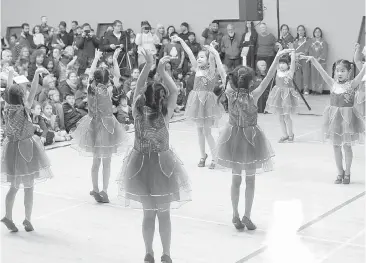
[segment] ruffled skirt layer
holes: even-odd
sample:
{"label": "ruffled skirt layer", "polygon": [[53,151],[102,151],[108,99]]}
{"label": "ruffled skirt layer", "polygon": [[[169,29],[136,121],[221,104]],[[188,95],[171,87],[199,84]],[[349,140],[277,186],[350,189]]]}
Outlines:
{"label": "ruffled skirt layer", "polygon": [[265,110],[271,113],[282,115],[291,114],[295,114],[299,105],[300,96],[297,91],[293,88],[274,86],[272,90],[270,91],[267,102]]}
{"label": "ruffled skirt layer", "polygon": [[363,118],[354,107],[342,107],[328,106],[324,112],[324,116],[323,129],[324,139],[330,139],[334,145],[340,146],[345,145],[352,145],[359,141],[363,139],[364,134],[365,130],[365,123]]}
{"label": "ruffled skirt layer", "polygon": [[123,166],[117,180],[119,187],[118,196],[125,206],[133,208],[141,208],[145,210],[155,210],[164,211],[173,208],[178,208],[182,205],[191,200],[191,188],[188,176],[180,160],[172,150],[168,150],[160,153],[153,152],[149,154],[144,154],[134,149],[132,149],[124,160]]}
{"label": "ruffled skirt layer", "polygon": [[192,90],[189,94],[187,101],[185,112],[185,116],[192,120],[200,127],[217,127],[219,119],[223,116],[224,109],[221,103],[217,103],[217,96],[213,92],[203,91],[198,91]]}
{"label": "ruffled skirt layer", "polygon": [[110,157],[113,155],[120,155],[124,154],[128,143],[128,136],[123,126],[117,120],[114,116],[110,116],[101,118],[95,117],[93,118],[87,114],[77,123],[77,128],[72,135],[74,139],[71,147],[79,151],[82,155],[103,158]]}
{"label": "ruffled skirt layer", "polygon": [[245,128],[228,124],[222,131],[218,140],[217,160],[218,164],[228,168],[233,168],[237,170],[253,170],[262,168],[266,171],[269,171],[273,169],[272,157],[275,155],[270,143],[258,125]]}
{"label": "ruffled skirt layer", "polygon": [[29,188],[33,187],[35,183],[45,181],[48,179],[54,177],[49,167],[51,166],[48,158],[45,152],[44,147],[39,137],[33,135],[33,137],[19,141],[11,141],[7,138],[5,139],[2,147],[1,166],[1,182],[4,184],[9,184],[14,187],[19,188]]}

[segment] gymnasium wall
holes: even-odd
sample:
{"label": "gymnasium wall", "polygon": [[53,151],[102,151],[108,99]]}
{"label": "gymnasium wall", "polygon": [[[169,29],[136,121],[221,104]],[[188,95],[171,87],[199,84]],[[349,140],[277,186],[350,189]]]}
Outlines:
{"label": "gymnasium wall", "polygon": [[[40,16],[47,15],[49,19],[49,25],[54,26],[64,19],[69,25],[74,18],[80,23],[89,22],[95,30],[98,23],[108,23],[118,19],[122,21],[125,29],[131,28],[138,32],[141,20],[148,20],[153,27],[160,22],[167,26],[172,24],[178,28],[182,21],[186,21],[191,25],[191,29],[199,35],[210,22],[215,19],[239,19],[238,0],[186,0],[182,1],[166,0],[142,0],[138,1],[110,0],[99,1],[91,0],[65,0],[61,1],[39,0],[32,1],[28,0],[1,0],[1,34],[5,36],[7,26],[17,26],[26,21],[33,26],[40,23]],[[341,58],[352,59],[353,48],[358,36],[362,17],[365,11],[365,4],[364,0],[337,1],[333,0],[280,0],[280,24],[285,23],[289,25],[294,36],[298,24],[303,24],[307,29],[308,35],[312,35],[313,28],[317,26],[323,28],[324,36],[329,45],[329,55],[328,72],[334,60]],[[264,19],[272,33],[277,37],[276,6],[276,0],[263,0],[265,8]],[[56,5],[52,2],[59,3]]]}

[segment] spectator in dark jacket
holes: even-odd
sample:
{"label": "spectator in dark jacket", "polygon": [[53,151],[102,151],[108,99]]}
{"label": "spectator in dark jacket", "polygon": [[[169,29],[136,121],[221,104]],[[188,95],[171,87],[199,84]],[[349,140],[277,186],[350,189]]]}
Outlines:
{"label": "spectator in dark jacket", "polygon": [[72,35],[71,37],[69,33],[67,33],[66,28],[66,22],[62,21],[61,21],[59,25],[59,30],[58,39],[60,39],[64,45],[62,45],[62,48],[73,45],[72,44],[73,40]]}
{"label": "spectator in dark jacket", "polygon": [[37,48],[38,47],[34,44],[33,37],[29,32],[30,28],[29,24],[25,23],[23,23],[22,26],[22,31],[20,35],[19,41],[19,45],[22,47],[29,47],[31,54],[33,50]]}
{"label": "spectator in dark jacket", "polygon": [[188,45],[192,51],[195,57],[197,57],[199,52],[200,50],[201,52],[201,46],[197,41],[196,43],[196,38],[195,33],[191,32],[190,32],[188,36],[188,40],[189,40],[187,44],[188,44]]}
{"label": "spectator in dark jacket", "polygon": [[223,33],[218,30],[219,28],[219,22],[216,20],[211,23],[209,28],[207,28],[203,31],[202,36],[205,39],[204,44],[205,45],[210,45],[212,41],[216,41],[217,45],[215,48],[220,52],[221,52],[221,48],[220,46],[223,35]]}
{"label": "spectator in dark jacket", "polygon": [[126,56],[125,56],[127,51],[131,55],[133,55],[132,45],[130,40],[130,36],[127,32],[123,31],[122,22],[118,20],[116,20],[113,24],[113,31],[106,34],[100,47],[101,51],[110,53],[114,52],[117,48],[121,47],[122,49],[117,60],[120,65],[121,73],[122,76],[125,76],[127,72],[127,77],[129,76],[130,70],[130,69],[126,70],[127,65]]}
{"label": "spectator in dark jacket", "polygon": [[100,45],[99,41],[96,37],[91,29],[90,25],[86,23],[86,24],[83,25],[83,32],[81,36],[77,36],[75,44],[78,50],[77,54],[79,58],[80,64],[79,72],[77,73],[81,74],[84,73],[86,68],[90,67],[94,58],[95,54],[95,49],[97,49]]}
{"label": "spectator in dark jacket", "polygon": [[76,125],[79,120],[86,114],[82,112],[81,112],[76,108],[75,107],[75,98],[73,94],[66,94],[65,98],[65,101],[63,105],[65,128],[68,133],[71,131],[72,132],[76,129]]}
{"label": "spectator in dark jacket", "polygon": [[[77,73],[73,71],[69,71],[68,75],[66,80],[61,82],[59,88],[61,98],[65,98],[66,95],[69,94],[75,95],[77,90],[78,80]],[[75,101],[75,98],[74,99]]]}

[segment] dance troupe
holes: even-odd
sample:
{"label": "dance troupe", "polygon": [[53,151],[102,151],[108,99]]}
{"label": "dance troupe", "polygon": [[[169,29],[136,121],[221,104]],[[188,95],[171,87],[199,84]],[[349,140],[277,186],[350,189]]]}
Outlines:
{"label": "dance troupe", "polygon": [[[352,145],[363,137],[365,129],[365,68],[364,57],[358,45],[355,54],[355,60],[360,73],[351,81],[352,63],[346,60],[339,60],[334,64],[333,75],[329,76],[315,58],[301,55],[296,57],[294,49],[280,50],[262,82],[254,87],[254,69],[240,65],[231,72],[225,72],[214,42],[200,51],[197,57],[180,37],[174,35],[174,40],[180,43],[189,57],[191,63],[196,72],[194,88],[189,95],[185,115],[197,124],[198,136],[201,158],[198,167],[204,167],[207,157],[204,144],[207,140],[212,155],[211,170],[216,164],[232,169],[231,199],[233,210],[232,222],[236,229],[257,229],[250,216],[254,197],[256,170],[261,168],[265,171],[272,170],[273,149],[261,128],[257,124],[257,104],[258,100],[276,73],[276,85],[271,89],[267,105],[267,110],[278,115],[283,133],[280,142],[294,142],[291,117],[298,107],[299,95],[293,85],[293,81],[297,58],[311,62],[331,88],[330,103],[324,113],[323,131],[325,138],[332,142],[338,173],[335,183],[349,184],[352,159]],[[156,217],[159,222],[159,230],[163,248],[162,263],[170,263],[171,226],[170,209],[179,207],[192,199],[190,181],[182,162],[169,146],[169,121],[173,116],[178,94],[178,90],[173,80],[165,70],[165,64],[171,60],[169,56],[160,59],[157,70],[162,82],[150,81],[148,77],[154,62],[153,55],[147,50],[142,50],[146,63],[137,82],[132,111],[135,123],[134,143],[125,158],[117,180],[120,197],[126,206],[143,209],[142,233],[146,249],[144,263],[154,263],[153,241]],[[6,96],[6,139],[2,148],[1,165],[2,182],[11,185],[6,197],[6,214],[2,221],[11,232],[18,232],[12,217],[14,200],[19,188],[24,188],[25,219],[23,224],[26,231],[34,231],[31,221],[34,184],[52,177],[51,166],[39,137],[34,135],[34,129],[29,115],[38,85],[40,75],[49,73],[43,68],[38,68],[29,91],[17,84],[13,84],[11,71],[9,75]],[[91,173],[93,189],[90,193],[98,203],[109,203],[107,192],[110,174],[111,156],[125,152],[129,140],[126,132],[113,115],[111,98],[113,89],[108,71],[97,67],[102,54],[98,49],[89,74],[88,98],[89,112],[80,121],[73,135],[73,148],[93,158]],[[223,113],[221,100],[224,95],[228,98],[229,119],[216,144],[210,129],[216,126]],[[240,219],[238,207],[242,175],[245,179],[245,215]],[[103,164],[103,191],[98,188],[98,170]],[[217,73],[224,84],[220,89],[214,89]],[[115,63],[114,77],[119,78],[118,63]],[[115,61],[120,50],[116,50]],[[343,158],[346,164],[343,168]]]}

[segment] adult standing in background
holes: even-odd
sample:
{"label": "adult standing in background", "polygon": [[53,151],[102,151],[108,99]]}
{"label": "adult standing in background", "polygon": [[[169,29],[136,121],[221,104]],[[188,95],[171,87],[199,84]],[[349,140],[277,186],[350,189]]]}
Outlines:
{"label": "adult standing in background", "polygon": [[292,45],[294,41],[294,37],[291,34],[289,30],[289,26],[286,24],[282,24],[280,28],[281,32],[281,37],[278,41],[278,42],[282,47],[283,49],[287,49],[292,48],[291,44]]}
{"label": "adult standing in background", "polygon": [[119,64],[120,72],[122,76],[129,77],[130,69],[127,62],[126,54],[128,53],[133,56],[133,52],[129,34],[124,31],[123,30],[122,22],[119,20],[115,20],[113,24],[113,31],[106,34],[104,38],[101,47],[101,51],[110,53],[113,52],[118,48],[121,48],[121,51],[119,55],[117,60]]}
{"label": "adult standing in background", "polygon": [[[301,60],[297,59],[296,71],[294,80],[300,90],[304,92],[305,96],[309,94],[309,85],[310,67],[309,63],[306,62],[306,60]],[[304,26],[300,24],[297,28],[297,35],[294,41],[293,46],[295,50],[296,56],[297,58],[301,55],[303,55],[307,56],[309,51],[309,39],[306,34],[306,30]]]}
{"label": "adult standing in background", "polygon": [[256,61],[263,60],[267,63],[267,68],[270,68],[275,57],[276,51],[276,40],[275,36],[267,31],[267,26],[265,23],[261,23],[259,32],[258,36],[257,47],[257,51],[256,55],[257,55]]}
{"label": "adult standing in background", "polygon": [[251,67],[253,69],[255,69],[255,57],[257,46],[258,33],[257,32],[254,27],[254,23],[251,21],[247,21],[246,24],[246,33],[243,34],[240,44],[241,54],[243,65]]}
{"label": "adult standing in background", "polygon": [[216,20],[215,20],[210,24],[209,28],[207,28],[203,31],[202,36],[204,39],[204,45],[210,45],[212,41],[216,41],[217,45],[216,43],[215,49],[221,52],[220,44],[223,37],[223,33],[218,30],[219,28],[219,22]]}
{"label": "adult standing in background", "polygon": [[[326,64],[328,49],[328,45],[326,41],[324,41],[323,36],[322,30],[318,27],[316,27],[313,32],[313,38],[310,42],[309,51],[309,56],[311,56],[319,62],[324,69],[326,68]],[[322,94],[325,84],[325,83],[322,77],[317,69],[311,64],[310,80],[309,87],[312,91],[314,95],[318,95]]]}
{"label": "adult standing in background", "polygon": [[232,70],[241,64],[241,56],[240,58],[241,51],[240,47],[241,41],[241,36],[236,33],[233,25],[229,24],[227,27],[227,35],[223,36],[222,40],[221,41],[221,51],[225,54],[224,57],[224,63],[228,68],[230,71]]}
{"label": "adult standing in background", "polygon": [[48,39],[49,37],[49,32],[51,27],[47,24],[48,20],[47,16],[42,16],[41,19],[41,32],[44,36],[45,39]]}

